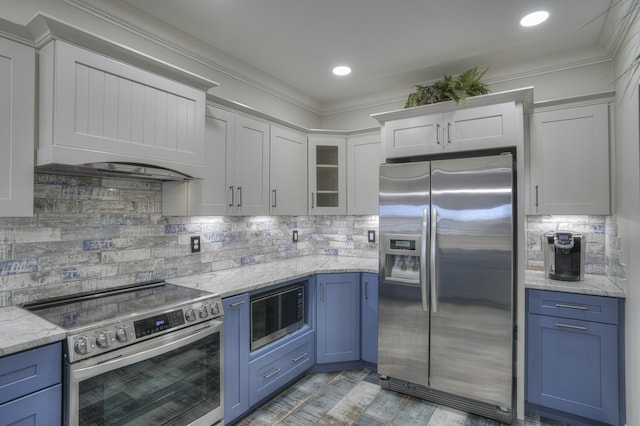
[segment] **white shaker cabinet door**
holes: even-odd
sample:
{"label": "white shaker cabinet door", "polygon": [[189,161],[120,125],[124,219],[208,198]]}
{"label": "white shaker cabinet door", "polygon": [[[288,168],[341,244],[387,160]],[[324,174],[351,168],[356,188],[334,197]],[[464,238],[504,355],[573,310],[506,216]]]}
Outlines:
{"label": "white shaker cabinet door", "polygon": [[234,197],[235,209],[235,215],[269,215],[269,142],[270,128],[268,124],[246,117],[238,115],[236,119],[236,139],[232,153],[233,158],[235,193]]}
{"label": "white shaker cabinet door", "polygon": [[278,215],[307,215],[307,137],[301,134],[272,125],[271,130],[270,165],[271,201],[271,214]]}
{"label": "white shaker cabinet door", "polygon": [[357,135],[347,137],[347,214],[354,214],[377,215],[379,210],[379,166],[383,162],[381,136],[379,131],[373,134]]}
{"label": "white shaker cabinet door", "polygon": [[34,142],[35,112],[35,50],[31,48],[0,37],[0,216],[33,216]]}
{"label": "white shaker cabinet door", "polygon": [[531,170],[530,209],[531,214],[582,214],[605,215],[610,214],[609,143],[609,118],[608,105],[604,103],[592,105],[532,113],[531,119],[531,145],[530,166]]}

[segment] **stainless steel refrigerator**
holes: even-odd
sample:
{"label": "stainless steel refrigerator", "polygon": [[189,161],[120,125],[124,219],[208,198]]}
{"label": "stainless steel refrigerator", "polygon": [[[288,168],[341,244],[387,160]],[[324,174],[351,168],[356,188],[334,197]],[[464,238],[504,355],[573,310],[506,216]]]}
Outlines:
{"label": "stainless steel refrigerator", "polygon": [[379,348],[378,371],[381,387],[409,394],[508,423],[513,421],[514,388],[515,284],[515,164],[511,151],[479,156],[381,165],[380,170],[380,212]]}

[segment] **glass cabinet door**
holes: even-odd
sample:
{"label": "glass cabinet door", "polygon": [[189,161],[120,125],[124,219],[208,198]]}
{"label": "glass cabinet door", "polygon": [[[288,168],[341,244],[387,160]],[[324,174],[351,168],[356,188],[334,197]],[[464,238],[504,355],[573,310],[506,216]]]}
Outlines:
{"label": "glass cabinet door", "polygon": [[316,136],[309,138],[309,151],[310,155],[309,174],[309,179],[311,198],[310,210],[311,214],[346,214],[346,178],[345,168],[346,140],[341,137]]}

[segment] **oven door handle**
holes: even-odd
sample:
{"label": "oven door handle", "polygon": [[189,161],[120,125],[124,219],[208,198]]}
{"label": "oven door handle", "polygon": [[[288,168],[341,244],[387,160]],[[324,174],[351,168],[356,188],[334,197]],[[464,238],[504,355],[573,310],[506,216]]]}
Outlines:
{"label": "oven door handle", "polygon": [[71,377],[72,381],[71,386],[77,385],[79,381],[146,360],[166,353],[195,342],[216,332],[220,332],[220,354],[223,354],[223,322],[219,320],[213,320],[203,326],[192,326],[154,338],[99,356],[81,361],[70,366]]}

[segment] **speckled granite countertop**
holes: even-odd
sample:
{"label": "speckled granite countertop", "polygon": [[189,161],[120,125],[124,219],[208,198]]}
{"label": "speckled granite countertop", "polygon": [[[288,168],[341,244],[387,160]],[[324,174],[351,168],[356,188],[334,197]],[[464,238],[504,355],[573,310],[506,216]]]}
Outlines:
{"label": "speckled granite countertop", "polygon": [[575,282],[552,280],[546,277],[545,278],[544,271],[525,270],[525,288],[574,293],[584,294],[588,294],[613,297],[625,298],[625,294],[623,290],[618,287],[608,278],[602,275],[585,274],[584,280]]}
{"label": "speckled granite countertop", "polygon": [[378,273],[378,259],[332,256],[316,255],[314,256],[306,256],[260,264],[245,266],[237,268],[167,280],[167,282],[219,294],[223,297],[249,292],[254,290],[320,273],[332,273],[363,272]]}
{"label": "speckled granite countertop", "polygon": [[65,330],[23,309],[13,306],[0,308],[0,356],[4,356],[63,340],[66,336]]}

